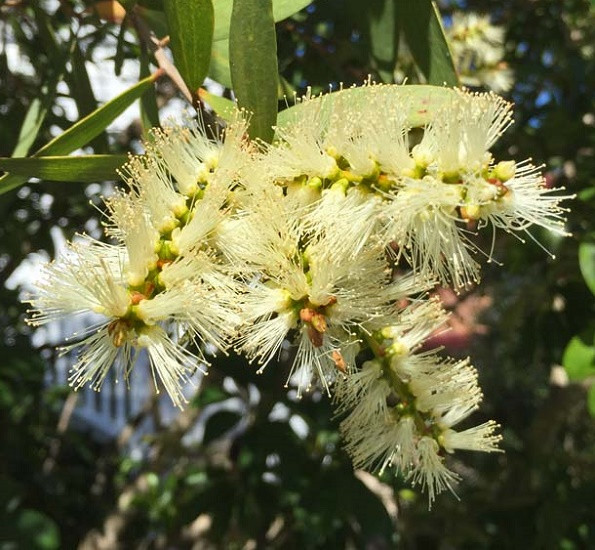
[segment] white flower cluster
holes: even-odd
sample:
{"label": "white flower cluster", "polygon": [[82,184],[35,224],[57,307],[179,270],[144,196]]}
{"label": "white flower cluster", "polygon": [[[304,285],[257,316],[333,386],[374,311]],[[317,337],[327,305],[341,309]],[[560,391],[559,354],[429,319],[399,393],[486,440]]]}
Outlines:
{"label": "white flower cluster", "polygon": [[377,469],[382,473],[388,466],[394,466],[415,484],[419,483],[428,493],[430,507],[436,494],[447,488],[453,491],[452,486],[460,477],[444,465],[444,452],[452,453],[456,449],[462,449],[489,452],[496,451],[500,436],[493,434],[499,425],[492,421],[458,432],[451,429],[471,414],[481,402],[481,392],[477,382],[477,373],[467,360],[456,361],[439,357],[435,351],[416,353],[429,335],[445,322],[445,313],[436,301],[426,301],[407,308],[398,320],[398,324],[386,327],[366,338],[376,357],[364,363],[362,369],[338,382],[334,396],[339,413],[347,415],[340,427],[355,466],[369,470]]}
{"label": "white flower cluster", "polygon": [[[440,358],[436,352],[419,351],[425,339],[445,321],[443,309],[426,294],[438,281],[460,287],[478,280],[479,266],[472,256],[477,250],[472,237],[485,225],[517,232],[536,224],[564,235],[562,199],[545,188],[538,169],[527,163],[495,160],[488,150],[511,122],[510,105],[495,96],[453,92],[451,104],[435,113],[423,130],[411,127],[412,105],[396,100],[395,87],[369,85],[356,102],[348,92],[303,101],[295,107],[293,119],[277,131],[277,142],[260,146],[246,139],[246,124],[240,116],[225,131],[224,139],[209,139],[200,125],[155,131],[145,156],[132,158],[122,172],[128,188],[107,198],[107,233],[114,241],[108,245],[89,238],[70,246],[67,256],[47,266],[32,303],[31,323],[36,325],[77,313],[94,312],[102,319],[65,349],[81,351],[70,378],[75,388],[89,382],[99,389],[109,369],[117,363],[126,377],[142,349],[147,351],[157,388],[162,384],[178,407],[183,405],[182,385],[205,359],[200,350],[207,342],[224,351],[232,347],[265,368],[288,341],[297,349],[288,377],[301,391],[317,382],[334,395],[347,448],[357,467],[384,469],[391,464],[428,490],[430,505],[435,495],[458,479],[444,464],[444,454],[459,449],[494,451],[499,440],[493,421],[458,433],[452,428],[478,407],[481,397],[475,370],[467,362]],[[356,358],[374,355],[360,367]]]}
{"label": "white flower cluster", "polygon": [[[117,192],[107,200],[107,234],[113,238],[114,244],[106,244],[87,237],[70,245],[64,257],[47,266],[37,284],[37,295],[30,301],[33,306],[30,324],[38,325],[79,313],[98,313],[101,319],[83,334],[74,334],[77,342],[63,348],[64,353],[80,348],[79,358],[72,370],[70,381],[76,389],[89,382],[99,391],[110,368],[115,365],[127,378],[139,352],[146,349],[157,391],[161,382],[176,406],[181,407],[185,400],[181,387],[204,361],[200,344],[209,343],[225,350],[235,327],[240,321],[235,302],[240,289],[239,283],[210,240],[214,231],[229,210],[226,202],[248,156],[243,143],[246,126],[241,120],[227,131],[225,142],[208,140],[200,127],[155,131],[146,155],[132,158],[122,171],[129,190]],[[185,339],[194,343],[195,354],[182,344]]]}
{"label": "white flower cluster", "polygon": [[446,32],[457,70],[463,84],[470,86],[485,86],[497,93],[509,91],[514,82],[514,74],[504,59],[505,32],[503,27],[492,24],[489,16],[465,12],[455,12],[452,17],[452,23],[447,27]]}

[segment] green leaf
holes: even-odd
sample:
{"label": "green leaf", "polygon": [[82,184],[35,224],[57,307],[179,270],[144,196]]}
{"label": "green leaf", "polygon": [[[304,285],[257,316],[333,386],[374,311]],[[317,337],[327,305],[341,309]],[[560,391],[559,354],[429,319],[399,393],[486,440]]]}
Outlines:
{"label": "green leaf", "polygon": [[47,105],[43,104],[39,98],[35,98],[31,103],[28,109],[21,127],[17,143],[12,154],[13,157],[24,157],[28,152],[35,140],[39,132],[48,110]]}
{"label": "green leaf", "polygon": [[416,63],[426,78],[429,84],[455,86],[459,84],[453,60],[444,32],[440,15],[435,2],[428,0],[400,0],[395,4],[400,22],[413,57]]}
{"label": "green leaf", "polygon": [[[229,40],[222,40],[214,42],[211,57],[211,64],[209,70],[209,77],[227,88],[232,88],[230,68],[229,65]],[[278,99],[282,100],[287,97],[294,97],[295,90],[288,81],[279,75],[279,80]]]}
{"label": "green leaf", "polygon": [[593,383],[589,389],[587,397],[587,404],[588,410],[591,416],[595,418],[595,384],[594,385]]}
{"label": "green leaf", "polygon": [[[86,117],[80,120],[63,133],[53,139],[35,153],[35,157],[55,155],[65,155],[85,145],[104,130],[108,125],[147,90],[152,87],[155,80],[161,75],[163,71],[157,71],[149,77],[139,82],[115,98],[111,100]],[[8,173],[0,178],[0,195],[25,183],[28,179],[21,176]]]}
{"label": "green leaf", "polygon": [[593,333],[590,329],[583,333],[572,338],[568,344],[564,352],[562,362],[570,380],[575,381],[583,380],[588,377],[595,375],[595,347],[593,344]]}
{"label": "green leaf", "polygon": [[[97,109],[97,101],[94,94],[86,67],[85,59],[77,42],[75,41],[73,48],[71,59],[72,65],[72,70],[68,75],[68,81],[70,92],[76,103],[80,119]],[[103,131],[93,141],[92,145],[96,152],[104,152],[109,150],[107,137]]]}
{"label": "green leaf", "polygon": [[33,6],[46,52],[53,61],[53,67],[54,73],[41,88],[40,95],[31,102],[21,128],[16,146],[12,154],[13,157],[22,157],[27,155],[37,136],[49,109],[52,105],[55,97],[58,83],[63,79],[69,57],[67,53],[77,45],[73,34],[69,39],[65,48],[58,47],[56,37],[49,23],[47,14],[37,6]]}
{"label": "green leaf", "polygon": [[67,154],[85,145],[102,131],[127,108],[136,100],[140,98],[148,89],[152,88],[153,84],[161,75],[162,71],[157,71],[148,77],[140,81],[87,116],[80,120],[64,132],[49,142],[35,153],[35,156],[62,154]]}
{"label": "green leaf", "polygon": [[163,0],[137,0],[139,5],[140,5],[153,9],[163,9]]}
{"label": "green leaf", "polygon": [[393,74],[397,59],[399,36],[399,27],[397,17],[397,11],[395,2],[382,0],[368,0],[368,8],[366,12],[368,19],[368,24],[370,39],[370,47],[372,56],[378,73],[384,82],[393,82],[394,78]]}
{"label": "green leaf", "polygon": [[[229,39],[230,29],[230,23],[233,5],[233,0],[214,0],[214,23],[213,42],[225,40]],[[137,9],[139,14],[145,19],[158,37],[162,37],[168,34],[167,23],[159,11],[163,6],[158,2],[139,2]],[[275,22],[285,19],[298,12],[313,2],[310,0],[273,0],[273,15]]]}
{"label": "green leaf", "polygon": [[[72,69],[66,72],[66,80],[72,97],[75,101],[80,118],[97,109],[97,104],[86,68],[84,57],[77,41],[75,34],[72,30],[69,40],[64,44],[60,44],[60,35],[53,29],[51,19],[38,3],[33,3],[32,7],[35,13],[39,35],[44,50],[50,59],[58,60],[60,68],[70,57]],[[97,135],[92,146],[99,151],[106,151],[108,147],[106,136]]]}
{"label": "green leaf", "polygon": [[60,546],[60,533],[58,528],[54,521],[44,514],[36,510],[30,509],[23,509],[19,514],[16,520],[16,528],[22,535],[20,541],[24,546],[18,546],[48,550],[58,549]]}
{"label": "green leaf", "polygon": [[203,88],[199,89],[199,95],[200,99],[208,103],[221,118],[227,122],[231,122],[238,110],[234,102],[226,98],[212,94]]}
{"label": "green leaf", "polygon": [[399,102],[408,108],[409,112],[407,121],[413,127],[420,127],[430,122],[438,111],[451,102],[455,95],[454,91],[448,88],[426,85],[382,85],[373,87],[364,86],[355,88],[351,88],[324,95],[312,100],[297,104],[279,113],[278,118],[278,126],[282,127],[292,122],[295,118],[300,117],[302,109],[318,108],[318,102],[323,102],[319,115],[323,116],[336,106],[339,101],[349,104],[351,108],[357,109],[358,104],[365,105],[373,98]]}
{"label": "green leaf", "polygon": [[85,116],[97,108],[97,103],[86,68],[85,59],[77,42],[74,42],[71,59],[72,63],[72,70],[70,74],[70,91],[77,105],[80,117]]}
{"label": "green leaf", "polygon": [[23,158],[8,158],[0,157],[0,169],[9,172],[13,175],[23,176],[28,178],[33,177],[51,181],[72,182],[92,182],[117,179],[116,169],[126,163],[128,157],[124,155],[88,155],[86,156],[50,156]]}
{"label": "green leaf", "polygon": [[175,65],[194,96],[198,93],[198,89],[206,77],[209,67],[214,25],[214,12],[212,0],[177,0],[165,2],[164,5],[170,37],[170,47],[173,54]]}
{"label": "green leaf", "polygon": [[272,8],[272,0],[234,0],[230,29],[230,65],[233,88],[237,98],[239,107],[251,113],[249,133],[251,138],[258,138],[267,142],[272,141],[277,113],[278,75],[276,48],[276,36]]}
{"label": "green leaf", "polygon": [[128,18],[126,17],[120,26],[120,28],[117,39],[116,52],[114,58],[114,72],[116,76],[120,76],[125,58],[125,54],[126,32],[128,28]]}
{"label": "green leaf", "polygon": [[229,55],[229,40],[225,39],[213,43],[213,46],[211,54],[211,61],[209,69],[209,77],[227,88],[232,88],[232,83],[231,79]]}
{"label": "green leaf", "polygon": [[[232,15],[233,5],[233,0],[215,0],[214,4],[215,10],[215,21],[213,39],[215,41],[227,39],[230,34],[230,23]],[[274,21],[277,22],[287,18],[301,10],[313,2],[310,0],[273,0],[272,6]],[[263,6],[269,3],[265,0],[255,3]],[[246,1],[250,4],[250,0]]]}
{"label": "green leaf", "polygon": [[119,2],[126,11],[129,11],[133,9],[137,3],[138,0],[119,0]]}
{"label": "green leaf", "polygon": [[215,386],[207,386],[203,389],[202,389],[192,401],[192,406],[202,408],[207,406],[207,405],[220,402],[230,398],[230,396],[223,388]]}
{"label": "green leaf", "polygon": [[149,26],[156,36],[160,38],[167,36],[169,32],[167,22],[162,11],[158,11],[155,9],[150,9],[139,5],[136,10],[137,14],[141,16]]}
{"label": "green leaf", "polygon": [[593,294],[595,294],[595,243],[591,242],[582,242],[579,246],[579,264],[581,272],[587,285]]}
{"label": "green leaf", "polygon": [[[154,87],[152,87],[143,94],[140,99],[140,111],[144,137],[147,138],[147,132],[152,128],[159,127],[160,125],[159,112],[156,93]],[[149,56],[145,47],[141,46],[140,57],[140,75],[141,79],[147,77],[150,73]]]}

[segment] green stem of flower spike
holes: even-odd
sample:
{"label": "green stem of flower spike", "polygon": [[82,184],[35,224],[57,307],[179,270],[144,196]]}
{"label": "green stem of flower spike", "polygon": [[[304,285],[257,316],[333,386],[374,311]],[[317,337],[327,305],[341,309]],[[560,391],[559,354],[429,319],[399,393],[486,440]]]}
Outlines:
{"label": "green stem of flower spike", "polygon": [[391,366],[391,360],[390,355],[387,355],[387,348],[380,343],[374,334],[370,334],[362,331],[360,335],[374,355],[377,361],[381,362],[382,368],[382,376],[397,398],[399,402],[392,408],[396,419],[406,416],[412,416],[419,433],[436,437],[435,430],[435,421],[431,416],[419,411],[415,405],[416,398],[407,384],[400,379]]}

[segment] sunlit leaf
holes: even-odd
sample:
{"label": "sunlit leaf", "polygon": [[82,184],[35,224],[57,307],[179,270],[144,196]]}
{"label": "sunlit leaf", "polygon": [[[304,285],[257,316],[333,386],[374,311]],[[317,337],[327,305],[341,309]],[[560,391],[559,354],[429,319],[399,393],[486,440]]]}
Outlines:
{"label": "sunlit leaf", "polygon": [[238,110],[234,102],[226,98],[212,94],[202,87],[199,91],[199,98],[204,101],[224,120],[230,123]]}
{"label": "sunlit leaf", "polygon": [[177,0],[165,2],[164,6],[169,30],[170,44],[176,67],[192,93],[197,94],[198,89],[206,77],[209,67],[214,24],[214,13],[212,0]]}
{"label": "sunlit leaf", "polygon": [[324,112],[333,108],[337,100],[348,100],[351,107],[356,109],[358,104],[365,105],[373,98],[377,98],[383,95],[383,99],[391,99],[404,105],[409,109],[408,122],[412,127],[423,126],[433,119],[437,111],[441,109],[451,101],[455,93],[452,89],[443,87],[424,85],[383,85],[372,88],[365,86],[347,89],[320,96],[318,98],[297,104],[279,113],[277,125],[284,126],[291,123],[295,118],[300,116],[301,109],[317,108],[317,102],[322,102],[321,116],[324,116]]}
{"label": "sunlit leaf", "polygon": [[[46,156],[65,155],[85,145],[100,133],[118,116],[147,90],[152,87],[154,82],[163,72],[158,71],[134,85],[87,116],[81,119],[64,132],[53,139],[36,152],[33,156],[37,157]],[[10,173],[0,177],[0,195],[26,182],[28,178]]]}
{"label": "sunlit leaf", "polygon": [[209,77],[227,88],[232,88],[229,57],[229,40],[225,39],[214,42],[212,47],[210,67],[209,68]]}
{"label": "sunlit leaf", "polygon": [[582,242],[579,247],[579,263],[581,272],[587,285],[593,294],[595,294],[595,243],[591,242]]}
{"label": "sunlit leaf", "polygon": [[[233,0],[215,0],[214,4],[215,10],[215,23],[213,39],[215,41],[229,38],[230,32],[230,23],[232,14]],[[313,2],[310,0],[273,0],[272,4],[273,16],[275,22],[280,21],[298,12]],[[265,1],[258,4],[267,5]]]}
{"label": "sunlit leaf", "polygon": [[63,154],[67,154],[85,145],[103,130],[127,108],[145,93],[161,75],[161,70],[156,72],[137,83],[106,103],[89,115],[81,119],[61,134],[49,142],[35,153],[35,156]]}
{"label": "sunlit leaf", "polygon": [[458,85],[458,79],[450,50],[444,32],[439,11],[435,2],[428,0],[401,0],[395,3],[398,17],[408,45],[416,63],[426,78],[429,84],[454,86]]}
{"label": "sunlit leaf", "polygon": [[19,133],[17,144],[12,154],[13,157],[22,157],[26,155],[36,138],[47,113],[48,109],[39,98],[35,98],[31,103],[27,112]]}
{"label": "sunlit leaf", "polygon": [[237,98],[239,107],[247,110],[251,115],[249,132],[251,137],[270,142],[274,134],[273,127],[276,121],[278,88],[278,73],[276,47],[276,36],[272,8],[272,0],[235,0],[230,26],[230,65],[233,88]]}
{"label": "sunlit leaf", "polygon": [[591,376],[595,376],[595,348],[593,340],[593,331],[587,329],[583,334],[573,337],[567,346],[564,352],[562,362],[570,380],[579,381]]}
{"label": "sunlit leaf", "polygon": [[399,26],[397,18],[396,3],[391,1],[377,0],[370,0],[367,11],[371,54],[376,66],[376,69],[382,80],[389,83],[394,81],[393,74],[397,59],[399,35]]}
{"label": "sunlit leaf", "polygon": [[127,160],[127,155],[89,155],[85,156],[48,156],[24,158],[0,158],[0,169],[9,172],[14,175],[20,175],[28,178],[33,177],[51,181],[74,182],[92,182],[117,179],[116,169],[122,166]]}

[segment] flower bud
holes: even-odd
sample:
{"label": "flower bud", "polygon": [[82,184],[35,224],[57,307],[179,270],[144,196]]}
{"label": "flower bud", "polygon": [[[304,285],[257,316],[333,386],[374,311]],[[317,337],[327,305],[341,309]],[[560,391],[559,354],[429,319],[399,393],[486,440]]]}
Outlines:
{"label": "flower bud", "polygon": [[503,182],[505,182],[511,179],[515,176],[516,169],[516,165],[515,161],[512,160],[508,161],[502,161],[497,164],[494,169],[494,176]]}

